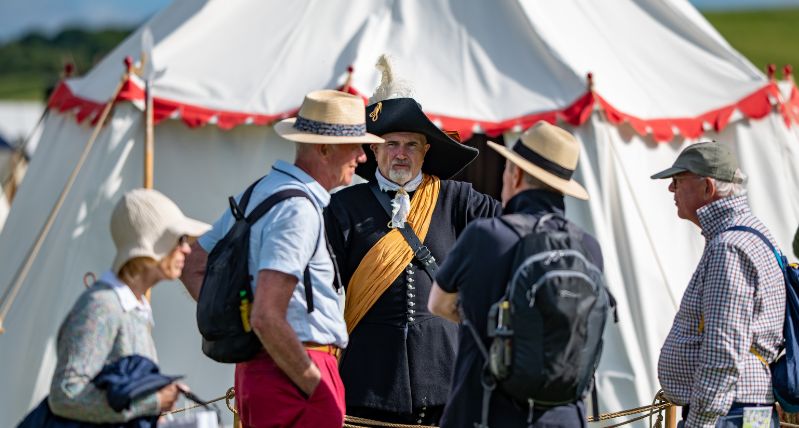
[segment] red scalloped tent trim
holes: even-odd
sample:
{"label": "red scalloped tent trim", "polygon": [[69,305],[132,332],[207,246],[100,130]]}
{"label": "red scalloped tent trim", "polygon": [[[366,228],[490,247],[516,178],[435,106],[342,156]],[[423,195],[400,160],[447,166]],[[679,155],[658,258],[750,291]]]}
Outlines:
{"label": "red scalloped tent trim", "polygon": [[[698,116],[689,118],[642,119],[620,111],[615,108],[602,97],[596,94],[597,101],[606,114],[608,121],[614,124],[629,123],[638,134],[643,135],[650,133],[657,142],[667,142],[673,139],[676,131],[684,137],[694,139],[700,137],[704,132],[707,126],[717,132],[722,131],[728,124],[731,116],[736,109],[744,116],[750,119],[761,119],[769,114],[772,109],[772,100],[779,100],[779,88],[772,81],[765,86],[733,104],[709,111]],[[786,122],[789,126],[791,122]]]}
{"label": "red scalloped tent trim", "polygon": [[[443,129],[457,131],[464,141],[477,132],[494,137],[508,131],[525,129],[542,119],[553,124],[560,121],[576,126],[582,125],[589,119],[595,108],[603,110],[609,122],[615,124],[628,123],[640,136],[651,134],[657,142],[667,142],[673,139],[676,132],[685,137],[693,139],[700,137],[708,127],[718,132],[727,126],[731,116],[736,109],[749,119],[760,119],[772,112],[772,101],[781,99],[777,85],[773,81],[735,103],[689,118],[666,118],[644,119],[618,110],[597,93],[588,91],[564,109],[530,114],[497,122],[454,117],[428,112],[429,117]],[[156,124],[166,119],[179,117],[190,128],[214,124],[225,131],[244,124],[265,125],[295,115],[298,109],[275,114],[256,114],[210,109],[157,97],[153,99],[153,117]],[[105,104],[77,97],[65,83],[61,81],[48,102],[48,107],[62,112],[75,111],[77,123],[81,123],[88,119],[94,124]],[[779,110],[788,126],[799,121],[799,92],[794,85],[790,98],[780,105]],[[124,84],[116,101],[142,101],[145,95],[143,89],[129,78]],[[366,98],[352,87],[348,87],[346,92]]]}
{"label": "red scalloped tent trim", "polygon": [[780,106],[786,125],[790,127],[792,122],[799,124],[799,90],[794,83],[791,87],[791,92],[788,98],[785,103]]}

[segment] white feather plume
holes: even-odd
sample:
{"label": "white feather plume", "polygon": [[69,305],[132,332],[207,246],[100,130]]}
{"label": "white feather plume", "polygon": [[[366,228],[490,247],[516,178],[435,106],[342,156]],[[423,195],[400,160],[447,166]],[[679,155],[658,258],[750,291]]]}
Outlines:
{"label": "white feather plume", "polygon": [[389,99],[402,98],[414,98],[414,93],[412,85],[406,80],[395,77],[390,56],[383,54],[377,59],[376,68],[382,73],[380,85],[375,90],[369,101],[370,104]]}

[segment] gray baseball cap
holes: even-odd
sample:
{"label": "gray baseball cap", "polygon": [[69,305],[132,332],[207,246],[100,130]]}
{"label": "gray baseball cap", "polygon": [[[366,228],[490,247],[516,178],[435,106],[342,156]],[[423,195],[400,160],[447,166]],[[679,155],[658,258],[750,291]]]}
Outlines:
{"label": "gray baseball cap", "polygon": [[680,173],[691,172],[700,176],[713,178],[725,182],[735,182],[739,183],[743,180],[735,175],[735,171],[739,168],[737,159],[728,144],[713,141],[693,144],[681,152],[671,167],[651,176],[652,179],[661,179],[670,178]]}

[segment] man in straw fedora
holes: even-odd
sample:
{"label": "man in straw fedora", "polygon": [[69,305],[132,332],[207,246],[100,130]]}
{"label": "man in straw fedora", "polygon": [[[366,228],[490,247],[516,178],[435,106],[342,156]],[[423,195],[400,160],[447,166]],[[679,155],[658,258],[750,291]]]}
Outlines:
{"label": "man in straw fedora", "polygon": [[[273,164],[270,172],[254,186],[247,212],[271,195],[286,189],[299,189],[311,198],[294,197],[280,202],[251,226],[249,265],[255,295],[250,323],[266,350],[254,359],[236,366],[235,379],[236,400],[241,420],[245,427],[279,426],[284,427],[342,427],[345,411],[343,386],[337,368],[337,354],[347,345],[348,336],[343,318],[343,291],[335,280],[336,268],[327,246],[322,211],[330,201],[329,189],[351,183],[357,164],[366,161],[361,144],[382,144],[384,139],[366,132],[364,102],[358,97],[332,90],[321,90],[307,94],[296,117],[284,120],[275,126],[275,131],[284,138],[296,143],[296,158],[293,164],[278,160]],[[200,238],[190,258],[184,283],[193,297],[197,299],[208,254],[231,227],[234,219],[228,210],[214,225],[212,230]],[[307,301],[304,277],[308,272],[313,293],[313,311]]]}
{"label": "man in straw fedora", "polygon": [[[583,200],[588,199],[587,191],[572,178],[579,159],[580,145],[568,131],[542,121],[525,131],[511,149],[489,142],[490,146],[506,158],[501,196],[505,214],[519,214],[531,224],[540,224],[544,234],[565,230],[577,230],[582,238],[578,244],[585,252],[585,257],[601,270],[603,262],[601,251],[596,239],[565,220],[564,194]],[[458,323],[462,317],[470,321],[485,348],[492,346],[487,333],[489,308],[502,298],[515,267],[515,247],[523,239],[504,217],[474,221],[464,232],[439,270],[428,303],[431,312]],[[457,357],[449,399],[441,423],[441,427],[471,427],[475,426],[506,427],[584,427],[587,421],[582,400],[562,405],[549,407],[527,402],[521,404],[499,390],[491,394],[487,422],[482,419],[484,359],[479,346],[469,329],[461,328]],[[552,220],[538,223],[539,218],[555,214]]]}
{"label": "man in straw fedora", "polygon": [[454,361],[457,326],[429,313],[426,304],[435,270],[468,222],[478,217],[493,216],[501,210],[498,201],[473,190],[470,184],[448,180],[479,155],[476,149],[463,145],[449,137],[428,119],[403,82],[394,80],[387,59],[382,56],[383,81],[367,109],[366,123],[368,131],[385,138],[386,144],[373,144],[366,150],[368,161],[359,166],[358,174],[370,181],[334,193],[326,214],[330,241],[336,255],[348,296],[345,312],[350,342],[340,361],[340,368],[346,389],[347,409],[349,415],[387,422],[417,424],[436,424],[443,410]]}

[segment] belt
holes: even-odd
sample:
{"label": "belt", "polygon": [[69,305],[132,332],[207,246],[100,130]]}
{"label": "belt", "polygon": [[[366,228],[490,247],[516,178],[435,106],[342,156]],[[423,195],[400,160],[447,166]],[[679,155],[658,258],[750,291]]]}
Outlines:
{"label": "belt", "polygon": [[[728,413],[734,410],[747,407],[773,407],[773,404],[757,403],[749,403],[733,402],[728,412]],[[689,404],[682,407],[682,419],[687,421],[690,408]]]}
{"label": "belt", "polygon": [[303,346],[304,346],[306,350],[321,352],[325,353],[334,357],[338,359],[341,353],[341,348],[331,344],[323,345],[311,342],[303,342]]}

